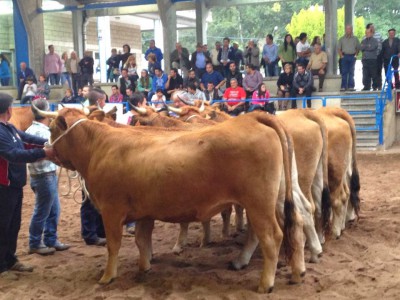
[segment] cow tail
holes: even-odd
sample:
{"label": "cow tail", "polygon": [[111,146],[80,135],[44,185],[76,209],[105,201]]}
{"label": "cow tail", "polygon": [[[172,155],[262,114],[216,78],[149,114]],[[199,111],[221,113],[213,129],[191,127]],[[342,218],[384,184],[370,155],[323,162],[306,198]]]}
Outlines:
{"label": "cow tail", "polygon": [[343,109],[338,108],[334,110],[334,114],[338,117],[346,121],[350,127],[352,138],[352,174],[350,180],[350,201],[353,207],[357,217],[359,217],[360,205],[359,190],[360,192],[360,184],[359,173],[357,165],[356,156],[356,131],[354,121],[350,115]]}
{"label": "cow tail", "polygon": [[331,214],[331,204],[329,184],[328,173],[328,136],[327,129],[325,123],[322,118],[318,116],[318,114],[311,110],[305,109],[303,111],[306,117],[311,120],[315,122],[320,126],[321,134],[323,142],[322,155],[323,179],[323,187],[321,199],[321,211],[322,215],[321,222],[322,222],[321,227],[324,234],[326,238],[330,236],[331,228],[331,224],[330,220]]}
{"label": "cow tail", "polygon": [[296,216],[295,207],[293,197],[291,175],[292,169],[293,147],[293,142],[291,137],[286,130],[283,124],[274,116],[263,114],[258,114],[256,118],[261,123],[274,129],[280,139],[283,155],[283,162],[285,178],[285,194],[284,211],[283,248],[287,261],[291,261],[295,248],[295,244]]}

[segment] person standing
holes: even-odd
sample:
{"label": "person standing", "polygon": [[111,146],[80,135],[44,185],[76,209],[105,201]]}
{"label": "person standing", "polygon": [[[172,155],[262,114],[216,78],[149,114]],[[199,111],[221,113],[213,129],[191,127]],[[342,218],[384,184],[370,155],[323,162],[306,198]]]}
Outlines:
{"label": "person standing", "polygon": [[310,54],[311,56],[311,51],[309,43],[307,41],[307,34],[303,32],[303,33],[300,34],[299,39],[300,39],[296,46],[296,50],[298,58],[296,63],[300,63],[306,66],[308,65]]}
{"label": "person standing", "polygon": [[353,27],[350,25],[346,25],[345,31],[345,35],[339,39],[338,44],[338,51],[340,59],[341,71],[342,78],[341,85],[341,91],[349,90],[350,91],[355,91],[354,87],[355,85],[354,78],[354,74],[356,58],[360,49],[360,43],[357,37],[354,36],[353,31]]}
{"label": "person standing", "polygon": [[176,49],[172,52],[170,57],[171,63],[171,68],[173,68],[180,69],[182,74],[183,78],[186,78],[188,75],[188,70],[190,69],[189,52],[187,48],[182,47],[181,43],[177,41],[176,45]]}
{"label": "person standing", "polygon": [[223,44],[222,48],[220,48],[218,55],[218,60],[221,64],[221,75],[226,76],[229,71],[229,63],[234,60],[233,52],[233,48],[230,45],[230,39],[226,36],[223,40]]}
{"label": "person standing", "polygon": [[61,83],[62,87],[67,81],[69,89],[70,88],[72,88],[70,74],[67,69],[66,65],[69,58],[67,52],[63,52],[61,58],[62,63],[61,76]]}
{"label": "person standing", "polygon": [[219,53],[221,49],[221,42],[219,41],[218,40],[215,44],[215,48],[211,49],[210,55],[210,59],[213,65],[213,69],[221,73],[222,71],[221,64],[219,60],[218,59]]}
{"label": "person standing", "polygon": [[256,70],[259,70],[260,68],[260,59],[259,57],[260,51],[258,47],[253,40],[249,40],[248,45],[245,50],[243,54],[246,60],[246,65],[251,64],[253,65]]}
{"label": "person standing", "polygon": [[293,71],[295,68],[295,63],[297,55],[296,52],[296,45],[295,45],[291,34],[286,34],[284,38],[284,42],[280,47],[278,51],[278,54],[282,64],[282,66],[283,70],[286,64],[291,64]]}
{"label": "person standing", "polygon": [[[16,129],[12,124],[8,123],[12,115],[12,97],[4,93],[0,93],[0,279],[9,280],[17,280],[18,276],[11,271],[24,272],[33,272],[33,267],[24,264],[19,261],[16,254],[18,235],[21,223],[21,219],[23,192],[27,177],[26,168],[26,163],[33,162],[42,159],[54,159],[54,153],[52,148],[43,146],[47,139],[36,137]],[[26,148],[30,145],[30,149]]]}
{"label": "person standing", "polygon": [[107,59],[106,64],[108,65],[107,76],[107,82],[117,82],[120,75],[119,65],[120,63],[120,57],[117,53],[117,51],[114,47],[111,51],[111,56]]}
{"label": "person standing", "polygon": [[378,90],[378,77],[377,68],[378,61],[377,63],[378,49],[379,45],[378,40],[373,37],[373,31],[370,27],[366,29],[366,38],[362,40],[360,48],[362,52],[363,76],[363,83],[364,87],[361,91],[369,91],[371,88],[371,78],[372,80],[372,86],[374,90]]}
{"label": "person standing", "polygon": [[270,77],[277,76],[277,65],[279,60],[278,53],[278,46],[274,43],[273,42],[273,36],[269,33],[266,38],[266,43],[263,48],[262,56],[264,63],[265,78],[266,77]]}
{"label": "person standing", "polygon": [[[390,60],[392,56],[396,55],[398,57],[393,57],[392,63],[392,67],[394,71],[393,74],[395,81],[395,88],[400,89],[399,73],[398,72],[399,67],[400,47],[400,39],[396,37],[396,30],[393,28],[388,30],[388,39],[385,40],[382,45],[382,53],[383,61],[385,72],[385,77],[389,67]],[[389,84],[391,84],[392,77],[390,80]]]}
{"label": "person standing", "polygon": [[[375,27],[373,23],[369,23],[366,27],[367,30],[371,30],[374,38],[376,39],[378,43],[377,54],[377,58],[376,81],[377,82],[376,86],[376,90],[380,90],[382,87],[382,69],[383,63],[382,50],[382,46],[383,40],[382,35],[378,32],[376,32]],[[366,37],[365,35],[364,40]]]}
{"label": "person standing", "polygon": [[79,61],[80,61],[75,51],[71,51],[70,57],[66,62],[66,66],[67,72],[69,72],[71,79],[74,96],[77,96],[78,89],[81,88],[80,71]]}
{"label": "person standing", "polygon": [[[49,160],[42,160],[40,161],[28,164],[28,168],[30,176],[30,184],[32,189],[35,194],[35,205],[30,224],[29,231],[29,254],[34,254],[47,255],[52,254],[56,251],[63,251],[69,249],[69,245],[61,243],[58,239],[57,234],[57,228],[60,212],[60,203],[58,195],[58,181],[56,172],[57,166]],[[32,105],[32,111],[34,116],[34,120],[32,124],[25,132],[29,134],[46,139],[50,139],[50,129],[49,131],[50,118],[41,116],[37,113]],[[49,104],[45,99],[39,98],[34,101],[34,106],[43,111],[49,111]]]}
{"label": "person standing", "polygon": [[163,59],[163,54],[161,50],[155,46],[155,42],[152,38],[152,40],[150,40],[150,44],[148,49],[146,50],[145,55],[145,59],[148,60],[148,56],[150,53],[154,53],[156,56],[156,60],[161,66],[161,62]]}
{"label": "person standing", "polygon": [[[103,222],[101,216],[97,210],[92,203],[89,197],[86,197],[82,190],[81,220],[81,231],[82,237],[87,245],[91,245],[102,246],[106,245],[106,240],[104,230]],[[104,91],[100,89],[95,88],[88,92],[88,101],[89,106],[96,106],[101,109],[105,106],[106,102],[106,95]]]}
{"label": "person standing", "polygon": [[203,47],[201,43],[197,43],[196,50],[196,51],[192,53],[191,59],[191,63],[192,69],[194,69],[197,78],[201,78],[206,71],[206,64],[210,61],[210,57],[208,56],[206,52],[203,51]]}
{"label": "person standing", "polygon": [[243,52],[240,48],[239,50],[239,45],[237,42],[233,42],[232,51],[233,59],[236,65],[237,70],[243,70],[242,67],[244,64]]}
{"label": "person standing", "polygon": [[81,86],[88,85],[93,85],[93,76],[94,70],[93,65],[94,67],[94,61],[89,50],[84,52],[84,57],[80,60],[79,64],[81,71]]}
{"label": "person standing", "polygon": [[60,76],[62,68],[62,62],[60,56],[54,52],[54,48],[53,44],[48,46],[49,53],[45,55],[44,68],[45,74],[48,79],[49,79],[50,83],[50,85],[56,85],[60,84]]}
{"label": "person standing", "polygon": [[8,86],[10,81],[11,76],[10,67],[10,63],[5,54],[1,53],[0,56],[1,61],[0,64],[0,78],[1,86]]}

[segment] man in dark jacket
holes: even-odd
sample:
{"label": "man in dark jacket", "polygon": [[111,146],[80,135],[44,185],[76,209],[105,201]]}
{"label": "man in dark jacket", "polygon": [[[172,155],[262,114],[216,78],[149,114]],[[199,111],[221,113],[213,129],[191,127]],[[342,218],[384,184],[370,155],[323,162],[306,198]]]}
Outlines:
{"label": "man in dark jacket", "polygon": [[[291,97],[294,98],[298,96],[307,97],[311,97],[313,85],[313,77],[311,73],[311,72],[306,70],[304,65],[302,64],[298,64],[298,71],[297,71],[294,76]],[[292,100],[292,108],[297,108],[297,104],[296,100]],[[309,98],[307,101],[307,107],[311,109],[311,101]]]}
{"label": "man in dark jacket", "polygon": [[[382,51],[383,61],[385,72],[385,76],[386,76],[389,66],[390,60],[392,56],[396,55],[398,57],[394,57],[392,61],[392,66],[394,70],[393,75],[395,79],[395,87],[396,89],[400,89],[399,73],[397,72],[399,67],[400,47],[400,39],[395,36],[397,31],[393,28],[388,30],[388,35],[389,35],[388,39],[385,40],[382,45]],[[391,83],[390,81],[389,84]]]}
{"label": "man in dark jacket", "polygon": [[89,85],[93,85],[94,61],[92,57],[91,56],[91,52],[89,51],[85,51],[84,56],[81,60],[80,59],[79,65],[81,69],[81,86]]}
{"label": "man in dark jacket", "polygon": [[170,58],[171,64],[171,68],[181,69],[182,75],[185,79],[188,75],[188,70],[190,69],[190,65],[189,56],[190,54],[187,48],[182,47],[182,46],[179,42],[177,43],[176,44],[176,48],[171,54]]}
{"label": "man in dark jacket", "polygon": [[20,100],[21,100],[23,89],[26,83],[26,79],[29,77],[31,77],[35,80],[32,82],[37,83],[37,81],[34,73],[33,70],[28,67],[27,66],[25,62],[21,62],[20,65],[20,69],[18,72],[19,85],[18,90],[18,94],[17,99]]}
{"label": "man in dark jacket", "polygon": [[233,77],[234,78],[237,80],[238,86],[243,87],[242,80],[243,82],[243,76],[242,74],[237,68],[235,61],[231,61],[229,64],[229,71],[226,75],[226,79],[227,79],[226,83],[226,87],[229,88],[230,86],[230,81]]}
{"label": "man in dark jacket", "polygon": [[0,279],[11,280],[17,280],[18,276],[14,273],[9,271],[26,272],[33,272],[33,267],[25,265],[19,262],[15,254],[16,252],[18,235],[21,223],[22,200],[23,196],[23,188],[26,183],[26,163],[35,161],[46,158],[50,159],[54,158],[53,149],[49,147],[43,148],[44,143],[48,140],[30,135],[22,131],[16,129],[12,124],[8,123],[12,114],[12,97],[4,93],[0,93]]}

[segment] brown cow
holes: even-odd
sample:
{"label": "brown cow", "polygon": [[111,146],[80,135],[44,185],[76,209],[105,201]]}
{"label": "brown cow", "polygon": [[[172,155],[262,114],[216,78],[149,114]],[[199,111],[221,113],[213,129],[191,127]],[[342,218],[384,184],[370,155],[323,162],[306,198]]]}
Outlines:
{"label": "brown cow", "polygon": [[[354,121],[346,111],[340,108],[326,107],[317,110],[318,114],[322,117],[326,125],[328,132],[328,168],[330,193],[333,213],[332,228],[333,237],[339,238],[343,229],[345,228],[346,221],[353,219],[358,216],[359,210],[359,191],[360,189],[359,176],[356,159],[356,133]],[[348,205],[349,199],[351,205]]]}
{"label": "brown cow", "polygon": [[34,118],[33,114],[31,110],[31,106],[24,106],[20,107],[13,107],[12,110],[12,116],[9,122],[13,124],[17,129],[24,131],[30,127],[34,119]]}
{"label": "brown cow", "polygon": [[[292,177],[293,186],[295,186],[297,179],[302,192],[298,197],[293,196],[295,200],[299,199],[302,203],[295,206],[301,210],[304,222],[304,229],[311,252],[311,262],[318,262],[318,255],[322,253],[322,249],[321,244],[324,240],[324,235],[329,233],[330,213],[330,206],[327,165],[327,133],[325,125],[322,119],[313,111],[304,109],[306,110],[290,110],[280,114],[276,117],[283,121],[294,142],[294,147],[296,155],[296,163],[298,172],[298,176]],[[316,211],[316,224],[313,220]],[[294,193],[297,190],[293,189]]]}
{"label": "brown cow", "polygon": [[[280,246],[283,235],[277,220],[275,207],[280,187],[285,185],[284,223],[284,248],[293,265],[301,268],[292,270],[296,278],[300,280],[300,274],[305,271],[304,261],[295,261],[294,253],[302,248],[302,238],[298,215],[296,215],[292,198],[290,171],[290,139],[275,119],[264,114],[249,114],[218,125],[196,130],[179,132],[143,132],[140,128],[120,129],[71,115],[71,109],[62,109],[50,126],[52,144],[62,165],[74,170],[78,170],[84,178],[94,203],[101,212],[105,226],[109,256],[105,271],[99,283],[106,284],[117,276],[117,258],[122,236],[123,223],[137,220],[136,242],[140,252],[139,269],[144,272],[150,268],[151,248],[151,234],[155,220],[174,222],[201,221],[208,219],[220,211],[222,207],[233,202],[241,205],[246,209],[253,233],[259,240],[264,258],[263,270],[258,290],[260,292],[272,291]],[[240,159],[240,153],[246,156]],[[219,136],[224,136],[222,142]]]}

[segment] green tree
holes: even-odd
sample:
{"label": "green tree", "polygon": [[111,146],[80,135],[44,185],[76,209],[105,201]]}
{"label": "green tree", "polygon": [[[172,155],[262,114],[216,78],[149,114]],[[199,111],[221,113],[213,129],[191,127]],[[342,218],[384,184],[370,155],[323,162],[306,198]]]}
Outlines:
{"label": "green tree", "polygon": [[[294,37],[299,35],[302,32],[306,32],[310,41],[314,36],[322,36],[325,31],[325,15],[321,6],[316,5],[306,9],[301,9],[299,13],[294,13],[292,17],[291,21],[286,27],[287,31]],[[354,34],[360,39],[364,36],[364,18],[361,16],[355,19]],[[337,10],[338,27],[337,31],[339,39],[344,33],[344,7]]]}

